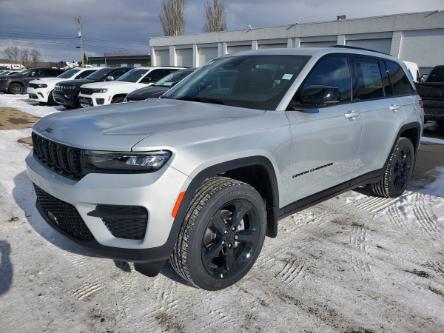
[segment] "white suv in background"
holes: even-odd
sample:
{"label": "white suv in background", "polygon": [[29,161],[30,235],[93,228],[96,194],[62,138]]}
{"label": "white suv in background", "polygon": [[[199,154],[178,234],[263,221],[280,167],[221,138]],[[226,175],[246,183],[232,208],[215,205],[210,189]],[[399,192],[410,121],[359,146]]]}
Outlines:
{"label": "white suv in background", "polygon": [[[185,68],[179,67],[138,67],[129,71],[114,81],[99,82],[82,85],[80,91],[79,97],[80,105],[83,107],[97,106],[123,102],[126,96],[130,93],[136,90],[153,84],[173,72]],[[97,99],[105,102],[102,103],[97,103]]]}
{"label": "white suv in background", "polygon": [[53,91],[57,83],[67,80],[82,79],[99,69],[95,67],[89,67],[87,68],[73,68],[68,70],[64,72],[58,76],[53,78],[44,78],[31,81],[28,85],[27,92],[30,100],[38,101],[38,102],[47,104],[52,105],[56,104],[53,98]]}

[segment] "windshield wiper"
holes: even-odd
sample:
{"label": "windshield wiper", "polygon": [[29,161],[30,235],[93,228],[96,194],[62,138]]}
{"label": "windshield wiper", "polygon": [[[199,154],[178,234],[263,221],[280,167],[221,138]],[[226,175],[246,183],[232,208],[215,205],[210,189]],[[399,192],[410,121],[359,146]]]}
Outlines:
{"label": "windshield wiper", "polygon": [[224,105],[226,104],[222,101],[214,99],[198,97],[193,97],[185,96],[183,97],[177,98],[177,100],[181,100],[197,102],[205,103],[216,104]]}

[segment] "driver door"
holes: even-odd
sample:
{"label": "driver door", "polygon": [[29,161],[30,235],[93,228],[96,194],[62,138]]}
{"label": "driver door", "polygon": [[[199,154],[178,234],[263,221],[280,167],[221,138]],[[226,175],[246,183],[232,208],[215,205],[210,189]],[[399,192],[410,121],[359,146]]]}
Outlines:
{"label": "driver door", "polygon": [[[351,99],[352,83],[351,68],[348,55],[329,55],[324,57],[317,63],[304,81],[290,104],[295,111],[286,111],[291,127],[293,153],[292,174],[289,189],[293,197],[287,201],[292,202],[351,180],[358,175],[361,167],[359,152],[362,124],[360,117],[360,108],[358,104],[354,104]],[[338,88],[339,92],[338,103],[333,105],[314,109],[310,109],[301,104],[300,95],[305,88],[320,85]]]}

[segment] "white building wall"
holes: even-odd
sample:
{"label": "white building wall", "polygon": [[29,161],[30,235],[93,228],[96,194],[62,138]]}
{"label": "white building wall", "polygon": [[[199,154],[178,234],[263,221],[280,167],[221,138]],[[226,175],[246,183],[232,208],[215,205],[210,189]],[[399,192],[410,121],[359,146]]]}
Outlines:
{"label": "white building wall", "polygon": [[440,64],[444,64],[444,29],[438,29],[434,30],[430,30],[412,31],[404,32],[401,43],[401,47],[399,57],[405,60],[415,62],[421,67],[427,67]]}

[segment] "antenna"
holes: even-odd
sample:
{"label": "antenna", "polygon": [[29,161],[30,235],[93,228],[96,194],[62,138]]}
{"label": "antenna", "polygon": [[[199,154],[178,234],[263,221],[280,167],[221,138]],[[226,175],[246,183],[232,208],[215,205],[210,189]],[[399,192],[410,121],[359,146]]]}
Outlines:
{"label": "antenna", "polygon": [[77,37],[79,38],[80,46],[79,45],[80,50],[80,54],[81,66],[84,67],[84,46],[83,39],[82,28],[81,17],[79,16],[75,18],[75,20],[77,23]]}

